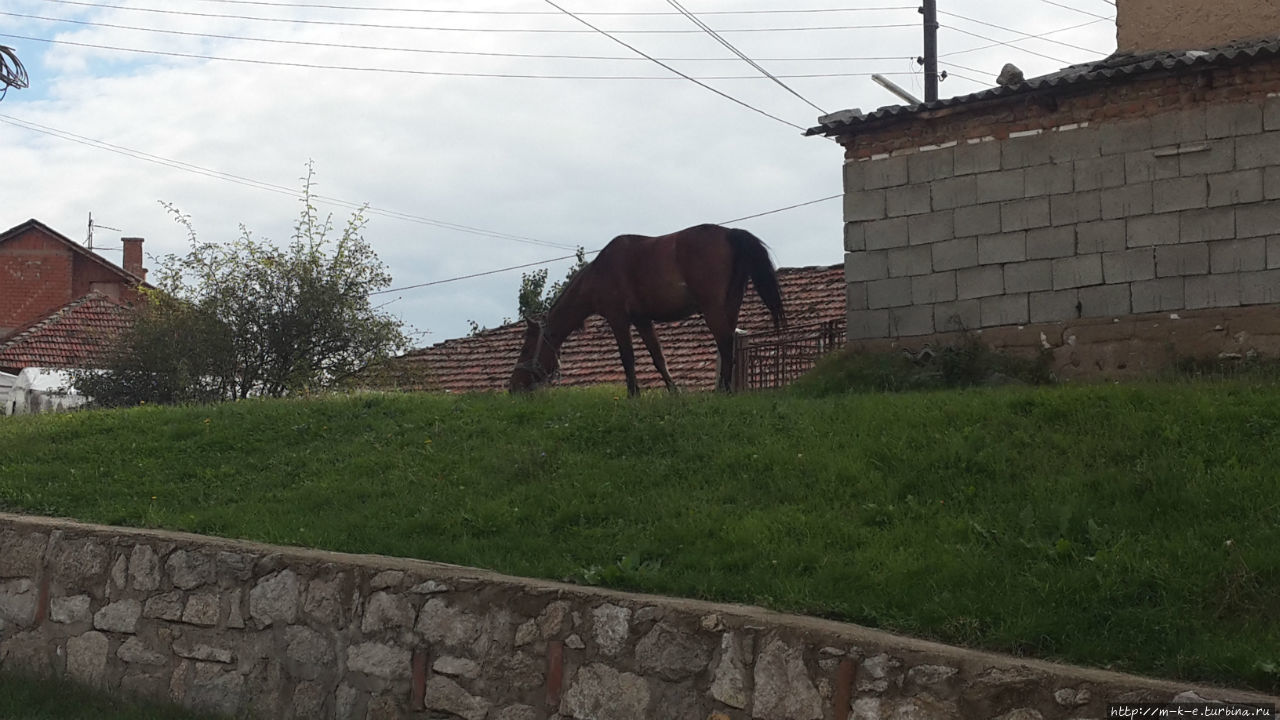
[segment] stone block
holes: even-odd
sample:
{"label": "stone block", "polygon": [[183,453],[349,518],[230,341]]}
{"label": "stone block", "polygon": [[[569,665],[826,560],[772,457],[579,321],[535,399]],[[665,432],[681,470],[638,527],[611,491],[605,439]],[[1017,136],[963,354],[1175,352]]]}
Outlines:
{"label": "stone block", "polygon": [[931,210],[931,188],[926,182],[919,184],[909,184],[892,188],[886,190],[886,214],[890,217],[898,217],[926,213]]}
{"label": "stone block", "polygon": [[889,311],[889,319],[890,337],[904,337],[930,334],[934,332],[933,315],[933,307],[928,305],[894,308]]}
{"label": "stone block", "polygon": [[1076,229],[1071,226],[1037,228],[1026,233],[1026,258],[1031,259],[1040,259],[1069,256],[1076,252]]}
{"label": "stone block", "polygon": [[1006,169],[1024,168],[1048,163],[1050,158],[1050,146],[1047,132],[1039,134],[1008,138],[1000,142],[1001,160],[1001,168]]}
{"label": "stone block", "polygon": [[1151,139],[1153,147],[1158,147],[1207,140],[1206,115],[1203,104],[1189,108],[1175,110],[1155,115],[1150,118]]}
{"label": "stone block", "polygon": [[950,270],[974,266],[978,264],[976,238],[969,237],[935,243],[932,246],[932,264],[934,272]]}
{"label": "stone block", "polygon": [[1280,233],[1280,201],[1269,200],[1264,202],[1235,207],[1236,236],[1242,238],[1269,236]]}
{"label": "stone block", "polygon": [[1263,110],[1263,125],[1264,131],[1276,130],[1280,130],[1280,96],[1273,96],[1267,98],[1264,103]]}
{"label": "stone block", "polygon": [[[1185,300],[1184,295],[1184,279],[1180,277],[1160,277],[1160,278],[1132,283],[1130,287],[1132,313],[1144,313],[1162,311],[1171,311],[1183,309]],[[1168,248],[1157,248],[1159,252]]]}
{"label": "stone block", "polygon": [[1239,279],[1241,290],[1240,300],[1243,305],[1265,304],[1280,303],[1280,270],[1272,270],[1240,273]]}
{"label": "stone block", "polygon": [[1060,290],[1098,284],[1103,282],[1101,254],[1090,254],[1059,258],[1052,260],[1053,289]]}
{"label": "stone block", "polygon": [[1267,237],[1267,269],[1280,268],[1280,235],[1276,236]]}
{"label": "stone block", "polygon": [[1023,231],[979,236],[977,240],[978,264],[983,265],[995,263],[1017,262],[1027,259],[1027,233]]}
{"label": "stone block", "polygon": [[867,250],[882,250],[888,248],[902,247],[908,244],[907,218],[900,217],[863,223],[865,230],[865,245]]}
{"label": "stone block", "polygon": [[865,186],[868,190],[893,187],[908,183],[907,156],[892,156],[892,157],[873,159],[865,162],[864,177]]}
{"label": "stone block", "polygon": [[992,327],[1006,325],[1024,324],[1028,322],[1029,314],[1029,302],[1027,293],[1009,294],[981,298],[979,302],[980,320],[981,327]]}
{"label": "stone block", "polygon": [[1050,158],[1052,162],[1066,162],[1097,157],[1101,156],[1101,137],[1096,127],[1090,126],[1081,126],[1065,130],[1054,130],[1048,134]]}
{"label": "stone block", "polygon": [[1079,289],[1079,300],[1082,317],[1112,317],[1128,315],[1131,311],[1130,285],[1126,283],[1119,284],[1084,287]]}
{"label": "stone block", "polygon": [[951,177],[954,173],[954,146],[926,151],[917,152],[908,156],[908,182],[927,184],[945,178]]}
{"label": "stone block", "polygon": [[846,284],[846,308],[849,310],[867,310],[867,301],[866,282],[851,282]]}
{"label": "stone block", "polygon": [[1158,180],[1153,183],[1153,212],[1160,213],[1207,207],[1208,185],[1205,176],[1199,175],[1189,177]]}
{"label": "stone block", "polygon": [[865,170],[866,166],[869,161],[862,160],[845,162],[842,169],[843,190],[846,195],[851,193],[860,192],[866,189],[865,180]]}
{"label": "stone block", "polygon": [[1071,163],[1046,163],[1026,168],[1025,174],[1024,197],[1031,197],[1044,196],[1068,193],[1074,191],[1074,169]]}
{"label": "stone block", "polygon": [[887,251],[888,277],[898,277],[924,275],[932,272],[932,247],[927,245],[896,248]]}
{"label": "stone block", "polygon": [[1213,207],[1244,204],[1264,200],[1263,185],[1264,174],[1262,169],[1253,169],[1218,174],[1208,176],[1208,206]]}
{"label": "stone block", "polygon": [[1072,225],[1077,223],[1097,220],[1101,218],[1101,191],[1088,191],[1062,195],[1050,196],[1050,219],[1053,226]]}
{"label": "stone block", "polygon": [[1001,231],[1008,232],[1043,227],[1050,224],[1050,199],[1041,197],[1008,201],[1001,203]]}
{"label": "stone block", "polygon": [[1020,293],[1049,290],[1053,288],[1052,277],[1051,260],[1031,260],[1023,262],[1008,263],[1003,266],[1005,293]]}
{"label": "stone block", "polygon": [[1001,163],[1001,143],[992,140],[984,142],[962,142],[953,148],[954,158],[954,174],[958,176],[972,174],[999,171]]}
{"label": "stone block", "polygon": [[911,304],[911,278],[903,277],[880,280],[868,281],[867,286],[868,309],[879,309],[903,306]]}
{"label": "stone block", "polygon": [[848,222],[854,222],[876,220],[886,217],[886,194],[884,190],[863,190],[865,191],[845,193],[843,200],[843,221]]}
{"label": "stone block", "polygon": [[956,237],[967,237],[1000,232],[1000,205],[995,203],[990,204],[972,205],[957,207],[954,212],[954,231]]}
{"label": "stone block", "polygon": [[916,305],[921,305],[955,301],[957,296],[956,275],[954,271],[946,271],[912,277],[911,293],[912,303]]}
{"label": "stone block", "polygon": [[1235,169],[1239,170],[1280,165],[1280,131],[1272,131],[1253,135],[1240,136],[1235,139]]}
{"label": "stone block", "polygon": [[1125,184],[1125,168],[1123,156],[1116,155],[1088,158],[1077,161],[1074,166],[1074,190],[1078,192],[1099,189],[1118,187]]}
{"label": "stone block", "polygon": [[1233,307],[1241,304],[1241,283],[1239,274],[1216,274],[1186,277],[1184,284],[1186,310],[1217,307]]}
{"label": "stone block", "polygon": [[1189,243],[1185,244],[1155,246],[1155,260],[1156,274],[1158,278],[1178,276],[1207,274],[1209,270],[1209,252],[1207,243]]}
{"label": "stone block", "polygon": [[[1125,173],[1126,183],[1130,184],[1144,182],[1150,182],[1157,179],[1156,168],[1156,159],[1150,150],[1124,153]],[[1174,171],[1171,175],[1176,175],[1176,158],[1173,162]]]}
{"label": "stone block", "polygon": [[847,315],[847,323],[846,332],[850,340],[885,338],[889,336],[889,314],[887,310],[848,310]]}
{"label": "stone block", "polygon": [[877,280],[888,277],[887,256],[886,251],[876,251],[854,252],[845,253],[845,261],[844,265],[846,282]]}
{"label": "stone block", "polygon": [[1103,279],[1106,284],[1131,282],[1137,280],[1147,280],[1155,278],[1155,261],[1153,249],[1145,247],[1115,252],[1102,253]]}
{"label": "stone block", "polygon": [[1076,252],[1082,254],[1118,251],[1126,248],[1126,222],[1120,219],[1089,222],[1078,225],[1075,232],[1076,244]]}
{"label": "stone block", "polygon": [[945,210],[919,215],[915,215],[908,218],[908,240],[911,245],[934,243],[945,241],[955,237],[954,226],[954,213],[950,210]]}
{"label": "stone block", "polygon": [[971,174],[962,176],[949,178],[936,181],[931,184],[932,206],[935,210],[943,210],[968,206],[976,203],[977,191],[977,178]]}
{"label": "stone block", "polygon": [[1173,213],[1128,218],[1126,222],[1127,247],[1138,247],[1178,243],[1180,238],[1180,220],[1178,215]]}
{"label": "stone block", "polygon": [[1025,182],[1025,171],[1021,169],[1011,169],[996,172],[986,173],[978,177],[977,202],[984,203],[1024,198]]}
{"label": "stone block", "polygon": [[1231,238],[1235,237],[1235,207],[1220,207],[1187,211],[1179,215],[1179,241],[1184,243]]}
{"label": "stone block", "polygon": [[1234,139],[1229,139],[1213,140],[1188,149],[1188,151],[1176,155],[1178,162],[1178,175],[1187,176],[1222,173],[1235,170],[1235,152],[1236,144]]}
{"label": "stone block", "polygon": [[943,303],[933,305],[934,321],[935,332],[948,332],[975,329],[980,326],[980,301],[975,299]]}
{"label": "stone block", "polygon": [[1002,294],[1004,290],[1003,281],[1003,269],[998,265],[986,265],[962,269],[957,271],[957,300],[966,300]]}
{"label": "stone block", "polygon": [[843,244],[845,252],[854,252],[866,250],[866,224],[861,222],[844,222]]}
{"label": "stone block", "polygon": [[1153,184],[1149,182],[1140,182],[1112,189],[1100,195],[1101,217],[1107,220],[1149,214],[1153,209]]}
{"label": "stone block", "polygon": [[1075,319],[1080,316],[1078,305],[1078,289],[1060,291],[1038,292],[1029,294],[1029,321],[1034,323],[1045,322],[1057,322]]}
{"label": "stone block", "polygon": [[1209,139],[1222,138],[1259,133],[1263,131],[1263,114],[1261,105],[1255,102],[1229,104],[1211,103],[1206,106],[1206,134]]}
{"label": "stone block", "polygon": [[1098,130],[1101,153],[1105,155],[1116,155],[1134,151],[1145,150],[1152,148],[1151,127],[1150,119],[1144,118],[1138,118],[1118,122],[1114,121],[1099,126]]}
{"label": "stone block", "polygon": [[1235,273],[1262,270],[1266,269],[1266,238],[1258,237],[1238,240],[1224,240],[1208,243],[1210,273]]}

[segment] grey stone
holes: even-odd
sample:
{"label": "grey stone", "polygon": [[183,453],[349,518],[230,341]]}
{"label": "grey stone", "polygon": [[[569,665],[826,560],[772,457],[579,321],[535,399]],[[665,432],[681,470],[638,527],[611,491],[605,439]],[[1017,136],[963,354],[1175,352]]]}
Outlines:
{"label": "grey stone", "polygon": [[1022,261],[1027,259],[1027,232],[1015,232],[1013,233],[978,236],[977,241],[978,264],[983,265]]}
{"label": "grey stone", "polygon": [[1000,232],[1000,206],[996,203],[979,205],[965,205],[956,208],[954,212],[953,229],[956,237],[965,237],[994,234]]}
{"label": "grey stone", "polygon": [[158,619],[176,621],[180,619],[183,609],[183,593],[179,591],[173,591],[148,598],[143,606],[143,616],[149,619]]}
{"label": "grey stone", "polygon": [[882,693],[901,680],[901,662],[895,658],[885,653],[880,653],[863,660],[857,674],[856,688],[859,692]]}
{"label": "grey stone", "polygon": [[889,328],[889,314],[887,310],[848,310],[847,315],[847,333],[849,338],[854,339],[882,338],[888,336]]}
{"label": "grey stone", "polygon": [[954,225],[954,213],[951,209],[919,215],[914,215],[907,218],[908,234],[908,243],[914,245],[936,243],[951,239],[955,236]]}
{"label": "grey stone", "polygon": [[879,280],[888,277],[887,256],[886,251],[846,252],[844,266],[846,282]]}
{"label": "grey stone", "polygon": [[142,605],[140,601],[132,599],[126,599],[108,604],[93,615],[93,624],[96,629],[111,632],[134,633],[142,613]]}
{"label": "grey stone", "polygon": [[976,299],[970,299],[947,303],[938,303],[933,306],[934,318],[934,327],[937,332],[959,331],[974,329],[980,327],[980,301]]}
{"label": "grey stone", "polygon": [[1107,283],[1131,282],[1138,280],[1148,280],[1155,277],[1155,260],[1153,248],[1138,248],[1102,254],[1103,280]]}
{"label": "grey stone", "polygon": [[[1178,155],[1179,174],[1183,176],[1205,175],[1230,171],[1235,168],[1235,139],[1223,139],[1213,140],[1200,146],[1193,152],[1186,152]],[[1197,149],[1203,146],[1203,150]]]}
{"label": "grey stone", "polygon": [[451,679],[437,675],[434,675],[427,680],[424,696],[424,706],[430,710],[440,710],[460,717],[466,720],[485,720],[492,703],[484,698],[472,695]]}
{"label": "grey stone", "polygon": [[1217,138],[1258,133],[1263,130],[1263,114],[1261,105],[1252,102],[1231,104],[1211,103],[1206,106],[1206,133],[1208,138]]}
{"label": "grey stone", "polygon": [[1078,308],[1079,296],[1076,289],[1061,291],[1038,292],[1029,294],[1029,322],[1035,323],[1046,322],[1058,322],[1078,318],[1081,314]]}
{"label": "grey stone", "polygon": [[219,551],[216,555],[217,576],[240,582],[248,581],[252,576],[255,557],[248,554],[225,551]]}
{"label": "grey stone", "polygon": [[934,330],[932,306],[925,305],[891,308],[889,312],[889,337],[904,337],[931,334]]}
{"label": "grey stone", "polygon": [[1073,708],[1088,704],[1091,699],[1091,691],[1086,687],[1078,688],[1063,688],[1056,690],[1053,694],[1056,703],[1062,707]]}
{"label": "grey stone", "polygon": [[526,645],[533,642],[539,638],[539,631],[537,625],[536,620],[530,619],[517,628],[514,638],[514,643],[517,647]]}
{"label": "grey stone", "polygon": [[571,649],[581,650],[585,648],[585,643],[578,634],[571,634],[565,638],[564,642],[565,646]]}
{"label": "grey stone", "polygon": [[1180,220],[1178,214],[1172,213],[1153,215],[1131,218],[1127,220],[1127,247],[1137,247],[1175,243],[1179,241],[1180,235]]}
{"label": "grey stone", "polygon": [[91,631],[68,639],[66,645],[66,672],[71,679],[81,684],[93,687],[103,687],[106,674],[109,644],[107,636],[98,631]]}
{"label": "grey stone", "polygon": [[908,156],[908,181],[912,183],[929,183],[942,178],[950,177],[954,172],[954,151],[951,147],[920,151]]}
{"label": "grey stone", "polygon": [[233,629],[242,629],[246,627],[242,611],[241,601],[242,591],[239,587],[229,591],[227,595],[228,603],[228,611],[226,623],[227,627]]}
{"label": "grey stone", "polygon": [[1251,203],[1263,200],[1264,171],[1260,168],[1212,175],[1208,176],[1208,206],[1213,207]]}
{"label": "grey stone", "polygon": [[1280,132],[1267,132],[1236,138],[1236,169],[1248,169],[1280,165],[1280,148],[1276,148],[1280,140]]}
{"label": "grey stone", "polygon": [[466,658],[451,656],[441,656],[432,665],[432,670],[442,675],[473,679],[478,677],[480,673],[480,667],[476,662]]}
{"label": "grey stone", "polygon": [[361,705],[362,695],[358,690],[346,684],[342,684],[335,690],[334,697],[335,718],[358,718],[363,709]]}
{"label": "grey stone", "polygon": [[400,586],[404,579],[405,575],[404,571],[394,570],[388,570],[377,573],[370,581],[370,587],[371,591],[383,590]]}
{"label": "grey stone", "polygon": [[336,625],[341,621],[342,615],[341,587],[342,583],[341,575],[326,579],[313,579],[308,583],[303,600],[303,611],[305,615],[325,624]]}
{"label": "grey stone", "polygon": [[716,700],[733,708],[746,709],[749,698],[748,685],[749,678],[747,666],[749,659],[749,654],[745,638],[737,634],[730,632],[721,636],[720,657],[713,672],[710,695]]}
{"label": "grey stone", "polygon": [[956,299],[956,275],[954,271],[947,271],[912,277],[911,301],[917,306],[930,304],[938,302],[950,302]]}
{"label": "grey stone", "polygon": [[1155,181],[1153,185],[1153,212],[1160,213],[1207,207],[1208,198],[1208,184],[1204,175],[1182,178],[1175,178]]}
{"label": "grey stone", "polygon": [[1026,184],[1026,172],[1022,169],[1011,169],[1002,171],[985,174],[980,178],[977,191],[977,203],[986,203],[1023,198]]}
{"label": "grey stone", "polygon": [[983,142],[962,142],[953,148],[954,157],[953,164],[954,173],[958,176],[974,173],[985,173],[999,170],[1001,161],[1001,143],[993,141]]}
{"label": "grey stone", "polygon": [[1076,253],[1083,254],[1124,250],[1127,246],[1126,239],[1126,224],[1124,220],[1104,220],[1078,224],[1075,231]]}
{"label": "grey stone", "polygon": [[377,591],[372,594],[368,601],[361,624],[361,631],[367,634],[389,629],[399,628],[410,629],[414,626],[415,611],[408,599],[401,595]]}
{"label": "grey stone", "polygon": [[323,716],[323,708],[326,692],[324,686],[318,683],[305,681],[298,683],[294,690],[290,705],[290,716],[298,720],[310,720]]}
{"label": "grey stone", "polygon": [[133,545],[128,562],[128,573],[131,585],[135,590],[146,591],[152,591],[159,588],[161,580],[159,557],[151,546],[143,544]]}
{"label": "grey stone", "polygon": [[22,626],[27,626],[33,622],[36,610],[38,594],[36,586],[29,579],[19,579],[0,581],[0,621],[7,621]]}
{"label": "grey stone", "polygon": [[1074,188],[1074,169],[1071,163],[1047,163],[1026,168],[1025,197],[1047,196],[1072,192]]}
{"label": "grey stone", "polygon": [[550,639],[559,636],[572,627],[572,607],[567,601],[555,601],[547,605],[539,615],[536,621],[540,636],[544,639]]}
{"label": "grey stone", "polygon": [[936,695],[944,695],[949,693],[949,687],[953,685],[959,672],[958,668],[944,665],[920,665],[911,668],[907,671],[905,681],[909,691],[923,691]]}
{"label": "grey stone", "polygon": [[1146,118],[1136,118],[1117,122],[1113,121],[1098,127],[1100,148],[1103,155],[1118,154],[1151,148],[1151,132],[1150,121]]}
{"label": "grey stone", "polygon": [[86,622],[91,621],[90,604],[90,598],[87,594],[68,597],[54,598],[50,600],[49,619],[54,622],[67,624],[71,623]]}
{"label": "grey stone", "polygon": [[882,280],[871,281],[867,283],[867,300],[869,309],[877,309],[910,305],[912,301],[911,296],[912,286],[911,277],[901,277]]}
{"label": "grey stone", "polygon": [[42,533],[21,533],[7,530],[0,533],[0,578],[19,577],[34,577],[41,566],[49,537]]}
{"label": "grey stone", "polygon": [[563,698],[560,709],[560,713],[579,720],[646,720],[650,718],[649,709],[651,696],[648,685],[641,676],[617,671],[597,662],[579,668]]}
{"label": "grey stone", "polygon": [[814,684],[804,663],[802,649],[789,646],[784,641],[775,638],[767,644],[757,657],[754,668],[754,688],[752,710],[753,717],[769,720],[821,720],[824,714],[822,698]]}
{"label": "grey stone", "polygon": [[979,298],[980,323],[982,327],[1025,324],[1029,317],[1029,303],[1028,294],[1024,293]]}
{"label": "grey stone", "polygon": [[1235,208],[1236,230],[1237,237],[1242,238],[1257,237],[1275,235],[1280,227],[1280,201],[1273,200]]}
{"label": "grey stone", "polygon": [[1233,307],[1241,304],[1241,286],[1239,274],[1224,274],[1220,275],[1191,276],[1184,279],[1185,309],[1195,309],[1217,307]]}
{"label": "grey stone", "polygon": [[867,161],[853,160],[848,160],[843,164],[842,171],[842,185],[843,191],[847,194],[861,191],[865,189],[865,167]]}
{"label": "grey stone", "polygon": [[439,643],[449,647],[463,647],[475,642],[481,631],[476,617],[462,609],[453,607],[441,598],[432,598],[422,607],[414,630],[423,636],[428,642]]}
{"label": "grey stone", "polygon": [[1050,224],[1056,226],[1073,225],[1077,223],[1101,219],[1101,193],[1097,191],[1084,192],[1051,196],[1049,200],[1050,208]]}
{"label": "grey stone", "polygon": [[300,585],[298,576],[292,570],[286,569],[259,580],[249,593],[249,609],[250,615],[260,627],[266,627],[278,622],[292,623],[296,620],[300,596]]}
{"label": "grey stone", "polygon": [[226,664],[234,662],[234,653],[229,649],[217,647],[205,643],[193,642],[189,643],[180,641],[173,644],[173,653],[179,657],[195,660]]}
{"label": "grey stone", "polygon": [[494,716],[494,720],[542,720],[542,714],[534,707],[527,705],[512,705],[499,710]]}
{"label": "grey stone", "polygon": [[450,591],[450,587],[446,584],[437,580],[427,580],[411,588],[408,592],[416,594],[436,594]]}
{"label": "grey stone", "polygon": [[124,663],[161,667],[168,663],[168,657],[160,652],[148,648],[138,637],[134,636],[126,639],[116,651],[116,656]]}
{"label": "grey stone", "polygon": [[60,542],[52,541],[51,565],[54,569],[55,577],[67,587],[89,587],[93,581],[105,573],[110,556],[106,548],[99,542],[89,539],[76,539]]}
{"label": "grey stone", "polygon": [[1101,257],[1100,253],[1053,259],[1053,284],[1055,290],[1066,289],[1102,283],[1103,279]]}
{"label": "grey stone", "polygon": [[215,593],[204,593],[189,595],[181,617],[182,622],[199,626],[210,627],[217,625],[220,615],[221,597]]}
{"label": "grey stone", "polygon": [[1155,247],[1156,277],[1162,277],[1205,274],[1209,272],[1209,252],[1207,243],[1190,243],[1177,245],[1165,245]]}
{"label": "grey stone", "polygon": [[949,178],[934,181],[931,185],[932,203],[933,210],[942,210],[966,207],[976,203],[977,191],[977,176],[967,175],[966,176]]}
{"label": "grey stone", "polygon": [[959,270],[956,275],[958,300],[965,300],[1000,294],[1004,292],[1002,268],[998,265],[985,265],[972,268],[967,268]]}
{"label": "grey stone", "polygon": [[897,156],[866,161],[863,170],[865,186],[868,190],[890,187],[906,184],[908,180],[908,169],[906,156]]}
{"label": "grey stone", "polygon": [[233,670],[228,670],[221,664],[216,663],[194,662],[190,689],[186,693],[185,704],[192,708],[230,716],[235,714],[243,696],[244,688],[244,677]]}
{"label": "grey stone", "polygon": [[1107,220],[1147,214],[1153,212],[1154,200],[1153,184],[1149,182],[1140,182],[1108,190],[1100,195],[1100,210],[1101,218]]}
{"label": "grey stone", "polygon": [[1137,313],[1178,310],[1183,308],[1185,300],[1183,278],[1179,276],[1158,278],[1153,280],[1132,283],[1130,288],[1132,312]]}
{"label": "grey stone", "polygon": [[932,256],[933,268],[935,272],[971,267],[978,265],[977,244],[976,238],[969,237],[933,243],[932,248]]}
{"label": "grey stone", "polygon": [[593,631],[593,637],[601,652],[607,655],[616,655],[623,649],[629,635],[631,609],[606,603],[592,609]]}
{"label": "grey stone", "polygon": [[[866,282],[855,282],[846,284],[846,309],[850,311],[855,310],[868,310],[867,300]],[[1280,253],[1278,253],[1276,258],[1280,259]]]}
{"label": "grey stone", "polygon": [[1009,293],[1019,293],[1052,289],[1052,281],[1051,260],[1034,260],[1003,265],[1005,291]]}
{"label": "grey stone", "polygon": [[1235,207],[1221,207],[1217,208],[1187,211],[1180,214],[1179,240],[1184,243],[1218,239],[1235,238]]}
{"label": "grey stone", "polygon": [[1001,231],[1006,232],[1029,229],[1050,225],[1050,202],[1048,198],[1040,197],[1008,201],[1001,204]]}
{"label": "grey stone", "polygon": [[931,201],[930,186],[926,184],[910,184],[888,190],[886,194],[886,213],[889,218],[926,213],[931,212]]}
{"label": "grey stone", "polygon": [[1156,147],[1203,140],[1207,138],[1206,129],[1205,110],[1203,104],[1184,109],[1179,109],[1151,116],[1150,120],[1152,143]]}
{"label": "grey stone", "polygon": [[1244,272],[1239,275],[1241,293],[1240,297],[1241,303],[1245,305],[1262,304],[1270,304],[1280,302],[1280,271],[1274,270],[1266,270],[1255,272]]}
{"label": "grey stone", "polygon": [[844,251],[849,252],[866,250],[866,231],[867,223],[859,222],[849,222],[844,224]]}
{"label": "grey stone", "polygon": [[174,585],[179,588],[189,590],[214,581],[216,576],[214,562],[204,553],[180,549],[173,552],[165,562],[165,567]]}
{"label": "grey stone", "polygon": [[1044,133],[1034,135],[1008,138],[1001,142],[1001,168],[1012,168],[1045,165],[1050,162],[1050,150],[1048,141]]}
{"label": "grey stone", "polygon": [[1127,315],[1131,312],[1131,286],[1127,283],[1086,287],[1079,289],[1079,301],[1081,305],[1083,317],[1111,317]]}
{"label": "grey stone", "polygon": [[1070,225],[1061,227],[1047,227],[1028,231],[1026,235],[1026,259],[1033,260],[1068,256],[1074,254],[1076,250],[1076,229]]}
{"label": "grey stone", "polygon": [[925,275],[932,271],[932,254],[931,247],[926,245],[889,249],[887,255],[888,274],[890,278]]}
{"label": "grey stone", "polygon": [[300,625],[292,625],[284,628],[284,638],[286,649],[286,658],[293,663],[309,666],[325,666],[330,665],[334,662],[335,654],[333,643],[323,634],[309,627]]}
{"label": "grey stone", "polygon": [[1039,711],[1032,708],[1018,708],[1005,713],[994,720],[1043,720],[1043,716]]}
{"label": "grey stone", "polygon": [[1266,239],[1260,237],[1237,240],[1224,240],[1208,244],[1210,273],[1231,273],[1262,270],[1266,268]]}
{"label": "grey stone", "polygon": [[545,661],[523,652],[517,652],[511,655],[502,656],[496,663],[497,670],[504,683],[518,689],[530,689],[543,685]]}
{"label": "grey stone", "polygon": [[353,645],[347,649],[346,665],[349,670],[362,673],[389,680],[408,678],[411,674],[411,654],[409,650],[382,643],[372,642],[366,642]]}
{"label": "grey stone", "polygon": [[845,193],[843,201],[843,221],[848,222],[859,222],[883,219],[886,215],[886,192],[882,189]]}
{"label": "grey stone", "polygon": [[1123,156],[1116,155],[1091,158],[1084,158],[1075,163],[1074,170],[1074,190],[1078,192],[1099,189],[1115,188],[1124,184],[1125,180],[1125,168]]}
{"label": "grey stone", "polygon": [[1101,137],[1095,127],[1087,127],[1082,125],[1071,128],[1059,128],[1048,134],[1048,140],[1050,147],[1050,159],[1055,162],[1060,162],[1097,157],[1101,155]]}
{"label": "grey stone", "polygon": [[697,674],[707,667],[711,656],[710,651],[697,635],[683,632],[664,623],[658,623],[636,644],[635,653],[637,665],[642,672],[655,675],[669,681],[680,681]]}
{"label": "grey stone", "polygon": [[113,564],[110,573],[110,586],[107,591],[110,593],[117,593],[125,587],[127,580],[127,571],[128,561],[125,556],[120,555]]}

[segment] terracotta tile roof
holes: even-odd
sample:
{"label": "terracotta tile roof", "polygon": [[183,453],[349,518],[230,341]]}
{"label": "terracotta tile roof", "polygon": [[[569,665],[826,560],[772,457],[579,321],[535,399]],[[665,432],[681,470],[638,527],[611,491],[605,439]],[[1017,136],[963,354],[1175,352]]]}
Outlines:
{"label": "terracotta tile roof", "polygon": [[102,294],[91,292],[0,340],[0,369],[9,368],[38,367],[59,368],[91,367],[101,359],[111,340],[130,325],[131,309]]}
{"label": "terracotta tile roof", "polygon": [[[386,365],[368,381],[372,386],[464,392],[505,390],[523,339],[524,322],[516,322],[472,336],[448,340],[426,348],[410,352]],[[779,268],[778,276],[788,321],[793,325],[808,325],[845,317],[846,289],[842,264],[828,267]],[[700,315],[685,320],[655,325],[671,375],[683,389],[713,389],[717,364],[715,345]],[[616,343],[602,317],[589,318],[583,328],[569,338],[561,350],[560,386],[625,383]],[[739,320],[739,330],[753,335],[773,331],[772,319],[752,288],[748,287]],[[642,342],[632,330],[638,381],[642,387],[663,387]]]}

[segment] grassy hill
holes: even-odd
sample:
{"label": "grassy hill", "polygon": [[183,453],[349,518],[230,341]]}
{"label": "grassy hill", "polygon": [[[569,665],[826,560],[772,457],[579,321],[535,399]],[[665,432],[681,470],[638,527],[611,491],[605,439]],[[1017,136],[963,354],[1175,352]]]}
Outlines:
{"label": "grassy hill", "polygon": [[507,396],[358,396],[176,408],[151,408],[0,420],[0,509],[107,523],[167,528],[277,543],[415,557],[627,589],[747,603],[846,620],[959,644],[1164,676],[1280,691],[1280,386],[1236,381],[1115,386],[1023,388],[806,397],[780,393],[725,396],[651,394],[629,402],[617,388]]}

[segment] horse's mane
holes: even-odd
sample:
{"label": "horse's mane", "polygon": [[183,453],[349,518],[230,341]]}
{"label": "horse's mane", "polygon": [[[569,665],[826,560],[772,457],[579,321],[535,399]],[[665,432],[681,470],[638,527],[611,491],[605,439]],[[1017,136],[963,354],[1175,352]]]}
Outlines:
{"label": "horse's mane", "polygon": [[577,289],[582,283],[587,270],[591,267],[591,263],[587,263],[574,272],[548,308],[546,315],[549,319],[550,316],[567,296]]}

